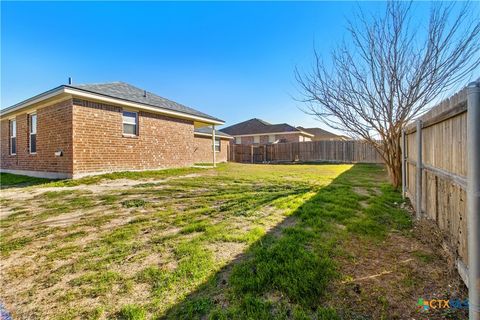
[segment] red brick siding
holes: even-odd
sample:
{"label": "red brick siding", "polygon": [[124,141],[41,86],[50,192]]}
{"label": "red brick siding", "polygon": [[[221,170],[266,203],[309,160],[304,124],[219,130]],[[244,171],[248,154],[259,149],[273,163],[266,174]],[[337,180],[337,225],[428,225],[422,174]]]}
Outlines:
{"label": "red brick siding", "polygon": [[299,142],[300,136],[302,134],[298,133],[299,134],[295,133],[296,134],[285,134],[275,135],[275,140],[279,140],[283,139],[287,140],[284,142]]}
{"label": "red brick siding", "polygon": [[139,128],[139,135],[135,137],[123,137],[122,108],[120,107],[74,99],[73,111],[74,171],[75,175],[93,172],[101,172],[125,170],[142,170],[189,166],[193,164],[194,136],[194,127],[192,121],[174,118],[142,111],[138,112]]}
{"label": "red brick siding", "polygon": [[[195,136],[194,159],[195,163],[210,163],[213,161],[212,148],[212,138],[204,136]],[[220,152],[216,152],[216,162],[227,162],[228,152],[229,148],[230,148],[228,139],[221,139],[221,145]]]}
{"label": "red brick siding", "polygon": [[[35,155],[29,153],[29,125],[28,127],[29,115],[25,113],[16,116],[17,126],[17,155],[10,155],[10,146],[9,119],[1,119],[1,169],[51,172],[72,174],[72,139],[71,135],[72,125],[72,100],[67,100],[52,105],[40,108],[36,111],[37,117],[37,151]],[[59,157],[54,155],[57,150],[63,150],[63,156]]]}

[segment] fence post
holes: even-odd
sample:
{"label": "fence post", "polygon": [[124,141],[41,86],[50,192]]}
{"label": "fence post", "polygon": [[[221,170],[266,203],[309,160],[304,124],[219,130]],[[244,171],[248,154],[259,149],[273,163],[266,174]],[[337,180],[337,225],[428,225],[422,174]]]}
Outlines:
{"label": "fence post", "polygon": [[417,119],[416,126],[416,136],[417,150],[416,173],[416,212],[416,218],[419,219],[422,217],[422,210],[421,206],[422,202],[422,163],[422,121]]}
{"label": "fence post", "polygon": [[405,198],[406,190],[406,142],[405,131],[406,130],[402,129],[401,140],[401,151],[402,171],[402,197]]}
{"label": "fence post", "polygon": [[467,106],[467,198],[468,243],[469,279],[469,320],[480,320],[480,252],[479,248],[480,240],[480,219],[479,215],[480,205],[480,140],[480,79],[475,82],[470,83],[468,87]]}

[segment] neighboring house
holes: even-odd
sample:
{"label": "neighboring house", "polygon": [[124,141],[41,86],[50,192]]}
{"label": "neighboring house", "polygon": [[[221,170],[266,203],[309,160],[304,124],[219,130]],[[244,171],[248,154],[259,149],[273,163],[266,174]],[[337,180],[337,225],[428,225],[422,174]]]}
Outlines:
{"label": "neighboring house", "polygon": [[[212,156],[211,152],[212,148],[212,128],[208,127],[202,127],[194,131],[195,140],[194,157],[195,163],[212,163]],[[230,145],[230,141],[234,138],[233,137],[219,130],[215,130],[215,140],[216,162],[226,162],[228,159]]]}
{"label": "neighboring house", "polygon": [[209,126],[222,125],[224,121],[128,84],[119,82],[105,84],[63,85],[38,95],[1,111],[1,171],[50,178],[68,178],[103,172],[143,170],[190,166],[202,159],[205,162],[209,156],[213,161],[213,138],[210,143],[211,149],[201,148],[205,154],[195,153],[200,143],[193,133],[195,129]]}
{"label": "neighboring house", "polygon": [[300,126],[296,127],[300,130],[307,132],[313,135],[312,140],[313,141],[342,141],[351,140],[349,137],[335,134],[320,128],[305,128]]}
{"label": "neighboring house", "polygon": [[281,124],[271,124],[259,119],[255,118],[221,129],[221,131],[235,137],[234,143],[246,145],[257,144],[282,143],[283,142],[298,142],[311,141],[313,134],[304,131],[285,123]]}

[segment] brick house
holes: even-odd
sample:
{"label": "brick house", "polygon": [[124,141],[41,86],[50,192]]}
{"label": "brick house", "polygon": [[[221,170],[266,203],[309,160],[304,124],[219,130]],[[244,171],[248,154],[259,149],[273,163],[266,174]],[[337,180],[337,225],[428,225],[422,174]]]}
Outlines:
{"label": "brick house", "polygon": [[280,143],[289,142],[299,142],[310,141],[314,135],[299,129],[286,123],[278,124],[271,124],[258,118],[255,118],[224,128],[221,131],[234,137],[234,143],[237,144],[247,145],[258,144]]}
{"label": "brick house", "polygon": [[[195,163],[208,163],[212,162],[212,157],[211,153],[212,147],[212,128],[208,127],[202,127],[194,131],[195,140],[194,153],[194,157]],[[230,141],[233,140],[233,137],[219,130],[215,130],[215,141],[216,161],[219,162],[227,162],[230,148]]]}
{"label": "brick house", "polygon": [[[211,162],[218,153],[220,162],[227,160],[222,151],[222,144],[228,144],[229,136],[214,137],[217,131],[210,130],[210,136],[202,135],[201,128],[224,124],[222,120],[122,82],[104,83],[106,84],[63,85],[33,97],[1,111],[1,171],[48,178],[74,178],[91,174],[119,171],[148,170],[190,166],[197,162]],[[214,138],[220,146],[220,150],[213,153],[213,144]]]}

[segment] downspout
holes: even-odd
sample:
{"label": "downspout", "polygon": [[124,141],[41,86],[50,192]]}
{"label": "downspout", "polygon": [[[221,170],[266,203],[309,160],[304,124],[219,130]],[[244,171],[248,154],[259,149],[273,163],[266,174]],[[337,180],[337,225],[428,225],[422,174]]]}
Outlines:
{"label": "downspout", "polygon": [[216,125],[212,124],[212,142],[213,158],[213,167],[216,167],[216,156],[215,139],[216,141],[215,132],[215,126]]}
{"label": "downspout", "polygon": [[469,278],[469,320],[480,320],[480,249],[479,251],[480,237],[479,231],[480,229],[480,205],[480,109],[480,80],[469,84],[467,94],[468,94],[467,101],[468,110],[467,115],[467,208],[468,236],[468,244]]}

